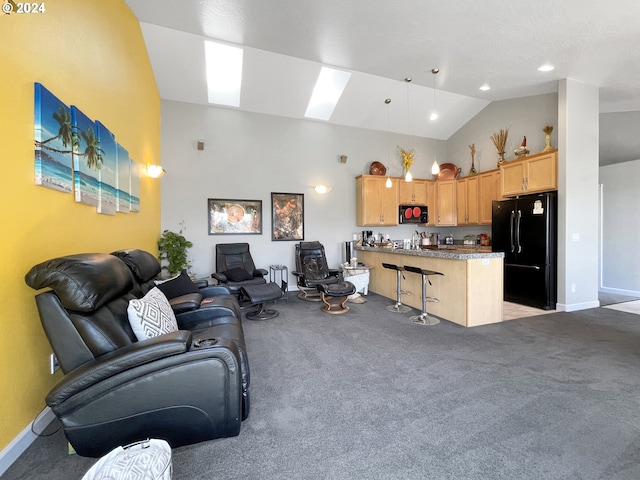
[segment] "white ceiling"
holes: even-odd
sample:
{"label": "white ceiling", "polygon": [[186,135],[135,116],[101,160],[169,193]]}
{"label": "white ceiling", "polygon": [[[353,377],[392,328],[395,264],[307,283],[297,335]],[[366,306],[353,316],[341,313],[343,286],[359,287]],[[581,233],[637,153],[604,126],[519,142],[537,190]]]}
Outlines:
{"label": "white ceiling", "polygon": [[[491,101],[556,92],[559,79],[569,78],[600,87],[600,104],[602,113],[640,111],[640,3],[636,0],[589,2],[582,0],[460,0],[446,2],[431,0],[201,0],[125,0],[141,24],[161,98],[207,105],[203,39],[211,39],[245,47],[241,110],[302,118],[322,64],[348,70],[353,74],[329,123],[403,133],[445,140]],[[434,78],[435,102],[440,117],[435,123],[427,119],[434,105]],[[557,68],[551,73],[540,73],[536,68],[546,62]],[[487,82],[492,89],[483,93],[478,88]],[[441,68],[437,76],[430,74],[433,67]],[[409,84],[403,81],[406,76],[414,80]],[[392,98],[388,107],[383,100]]]}

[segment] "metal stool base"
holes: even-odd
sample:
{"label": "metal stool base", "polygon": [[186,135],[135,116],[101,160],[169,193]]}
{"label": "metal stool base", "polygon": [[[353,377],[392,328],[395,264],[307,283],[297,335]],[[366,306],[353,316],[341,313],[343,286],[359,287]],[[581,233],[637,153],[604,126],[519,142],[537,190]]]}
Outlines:
{"label": "metal stool base", "polygon": [[392,305],[390,305],[386,307],[388,311],[395,313],[400,313],[402,314],[410,312],[412,308],[402,304],[398,304]]}
{"label": "metal stool base", "polygon": [[421,325],[436,325],[440,323],[440,320],[432,316],[424,314],[423,314],[415,316],[411,316],[410,319],[413,323]]}

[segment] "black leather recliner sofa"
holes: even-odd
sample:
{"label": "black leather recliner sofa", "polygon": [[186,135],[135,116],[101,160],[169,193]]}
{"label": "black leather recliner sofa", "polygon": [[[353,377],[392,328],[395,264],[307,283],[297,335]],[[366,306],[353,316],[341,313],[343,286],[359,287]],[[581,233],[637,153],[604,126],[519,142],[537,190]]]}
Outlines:
{"label": "black leather recliner sofa", "polygon": [[118,256],[98,253],[72,255],[49,260],[33,267],[24,279],[33,289],[52,288],[36,295],[36,302],[43,327],[65,375],[47,395],[46,402],[60,421],[69,441],[79,455],[98,457],[116,447],[151,437],[165,439],[174,447],[216,438],[239,435],[241,420],[248,415],[248,369],[242,326],[234,308],[218,305],[213,308],[204,307],[176,315],[179,330],[138,341],[129,323],[127,309],[129,301],[136,297],[133,292],[135,280],[129,267]]}

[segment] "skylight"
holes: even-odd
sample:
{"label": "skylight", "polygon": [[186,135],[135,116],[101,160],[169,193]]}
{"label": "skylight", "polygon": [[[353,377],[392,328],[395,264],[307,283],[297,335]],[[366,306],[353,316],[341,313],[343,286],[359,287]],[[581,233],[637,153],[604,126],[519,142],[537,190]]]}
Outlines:
{"label": "skylight", "polygon": [[239,107],[242,77],[243,55],[243,51],[241,48],[229,46],[209,41],[205,41],[205,49],[206,67],[208,90],[208,99],[209,103],[230,106]]}
{"label": "skylight", "polygon": [[351,73],[333,69],[326,67],[322,67],[315,86],[304,117],[322,120],[329,120],[343,92],[350,77]]}

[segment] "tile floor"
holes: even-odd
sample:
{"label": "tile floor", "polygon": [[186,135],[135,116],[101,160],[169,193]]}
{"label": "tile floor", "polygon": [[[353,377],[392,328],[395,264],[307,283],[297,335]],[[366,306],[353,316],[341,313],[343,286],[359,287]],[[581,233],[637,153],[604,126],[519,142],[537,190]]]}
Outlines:
{"label": "tile floor", "polygon": [[503,321],[509,320],[552,313],[556,312],[556,310],[545,310],[509,302],[504,302],[503,307]]}

